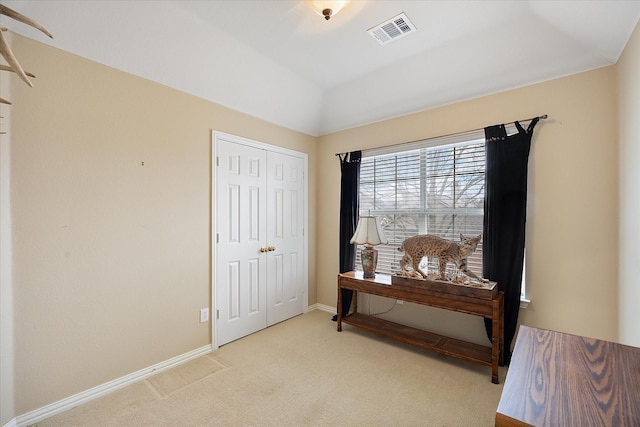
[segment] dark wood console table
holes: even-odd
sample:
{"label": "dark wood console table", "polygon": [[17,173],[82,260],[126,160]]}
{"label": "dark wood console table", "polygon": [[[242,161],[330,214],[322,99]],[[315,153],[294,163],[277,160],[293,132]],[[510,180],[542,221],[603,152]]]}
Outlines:
{"label": "dark wood console table", "polygon": [[[504,329],[504,300],[502,292],[497,292],[488,299],[442,292],[442,289],[433,290],[426,286],[405,286],[401,284],[393,284],[391,276],[380,274],[371,279],[364,279],[362,272],[349,272],[338,275],[337,331],[342,331],[342,322],[403,342],[448,355],[492,367],[492,383],[499,384],[498,366],[503,364]],[[447,337],[357,312],[357,292],[361,292],[478,316],[492,320],[492,346],[488,347]],[[341,289],[349,289],[354,291],[353,312],[343,317],[341,304]]]}
{"label": "dark wood console table", "polygon": [[496,414],[495,423],[496,427],[540,426],[621,427],[640,426],[640,348],[594,339],[524,326],[520,326],[509,369]]}

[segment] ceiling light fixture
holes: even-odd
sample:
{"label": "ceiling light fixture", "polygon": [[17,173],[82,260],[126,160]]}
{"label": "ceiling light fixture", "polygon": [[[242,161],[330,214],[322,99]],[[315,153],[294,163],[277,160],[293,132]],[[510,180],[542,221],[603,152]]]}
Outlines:
{"label": "ceiling light fixture", "polygon": [[328,21],[331,17],[336,15],[348,2],[348,0],[307,0],[313,10],[317,13],[322,16]]}

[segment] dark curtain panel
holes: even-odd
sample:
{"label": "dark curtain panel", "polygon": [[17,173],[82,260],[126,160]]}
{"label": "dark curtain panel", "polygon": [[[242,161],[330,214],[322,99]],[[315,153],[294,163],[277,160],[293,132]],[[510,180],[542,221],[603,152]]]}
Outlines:
{"label": "dark curtain panel", "polygon": [[[339,249],[340,264],[339,262],[340,273],[344,273],[355,269],[356,245],[349,243],[355,231],[359,215],[359,187],[360,169],[361,151],[355,151],[340,156],[341,166],[340,224]],[[341,301],[342,299],[342,311],[344,317],[348,314],[351,306],[353,292],[350,290],[342,290]],[[338,319],[335,315],[333,320]]]}
{"label": "dark curtain panel", "polygon": [[[504,125],[497,125],[485,128],[486,167],[483,236],[483,277],[498,283],[498,289],[504,292],[505,304],[504,322],[505,326],[504,359],[507,366],[511,358],[511,346],[515,333],[519,310],[525,243],[525,231],[527,191],[528,160],[533,130],[539,119],[535,117],[526,130],[517,121],[515,124],[519,133],[508,136]],[[490,340],[492,333],[490,319],[485,319],[485,326]]]}

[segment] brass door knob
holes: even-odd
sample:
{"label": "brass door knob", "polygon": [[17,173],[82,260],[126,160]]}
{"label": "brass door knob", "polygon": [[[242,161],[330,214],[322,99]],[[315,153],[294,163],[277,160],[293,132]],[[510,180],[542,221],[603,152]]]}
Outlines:
{"label": "brass door knob", "polygon": [[262,253],[268,252],[269,248],[265,247],[261,247],[260,250],[261,254]]}
{"label": "brass door knob", "polygon": [[275,251],[275,247],[273,246],[269,246],[268,249],[270,251]]}

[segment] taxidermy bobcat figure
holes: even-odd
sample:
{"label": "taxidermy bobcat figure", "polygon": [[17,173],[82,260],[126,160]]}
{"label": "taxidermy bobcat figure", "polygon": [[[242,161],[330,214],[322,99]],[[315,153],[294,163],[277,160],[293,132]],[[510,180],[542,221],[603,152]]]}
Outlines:
{"label": "taxidermy bobcat figure", "polygon": [[446,265],[450,262],[455,263],[459,270],[468,276],[483,282],[484,280],[468,269],[467,264],[467,257],[473,253],[481,239],[481,234],[474,238],[467,238],[460,234],[460,243],[443,239],[437,236],[431,235],[419,235],[408,238],[401,245],[398,250],[405,253],[400,262],[400,268],[402,272],[406,272],[406,266],[411,265],[414,271],[418,273],[426,279],[427,275],[418,267],[423,257],[437,257],[439,260],[439,276],[440,280],[447,280],[445,275]]}

